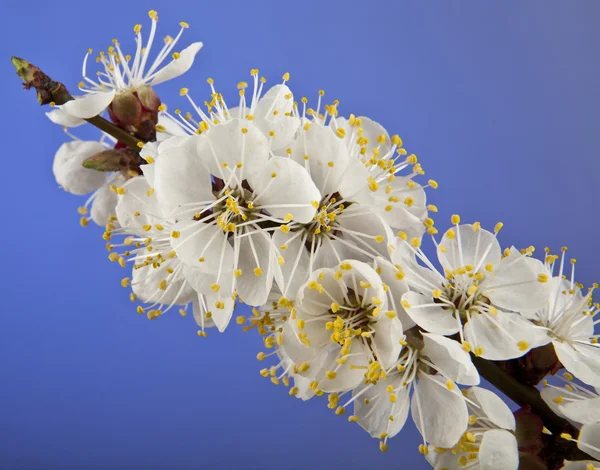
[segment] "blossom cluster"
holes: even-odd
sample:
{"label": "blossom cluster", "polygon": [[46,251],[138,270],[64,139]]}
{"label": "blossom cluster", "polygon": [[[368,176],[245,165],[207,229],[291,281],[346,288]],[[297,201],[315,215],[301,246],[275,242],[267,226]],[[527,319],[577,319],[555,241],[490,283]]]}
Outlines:
{"label": "blossom cluster", "polygon": [[[139,170],[100,172],[81,165],[94,154],[119,145],[106,135],[98,142],[74,140],[63,145],[55,155],[54,172],[58,183],[72,194],[93,194],[80,209],[83,226],[91,219],[103,227],[110,260],[131,271],[121,284],[130,288],[139,313],[154,319],[172,310],[191,311],[202,337],[214,326],[221,333],[229,326],[236,306],[243,303],[253,308],[250,317],[238,316],[235,322],[261,334],[265,350],[256,357],[271,364],[259,372],[273,383],[288,386],[290,395],[306,400],[327,394],[328,407],[364,428],[386,452],[389,440],[401,431],[409,415],[424,439],[419,448],[435,469],[482,468],[517,469],[520,461],[513,414],[496,394],[479,386],[481,378],[472,358],[503,362],[522,357],[539,348],[551,348],[567,374],[566,387],[547,385],[542,394],[555,411],[581,429],[580,436],[563,435],[600,461],[600,355],[592,291],[575,282],[575,261],[566,259],[566,247],[557,256],[547,249],[539,260],[533,247],[501,249],[498,237],[502,223],[487,231],[479,222],[467,224],[454,214],[449,227],[439,234],[433,219],[437,209],[425,196],[439,184],[423,177],[425,173],[416,156],[406,151],[401,138],[367,116],[340,117],[338,100],[326,105],[322,90],[312,108],[305,97],[295,101],[287,72],[279,83],[269,87],[256,69],[250,72],[250,83],[238,83],[239,100],[229,106],[211,78],[209,99],[199,106],[186,87],[180,90],[191,112],[168,111],[151,87],[188,71],[201,42],[173,54],[178,38],[167,38],[155,61],[146,68],[158,17],[151,11],[152,27],[148,44],[144,46],[139,25],[135,27],[137,50],[133,60],[122,53],[118,41],[96,59],[103,66],[97,83],[85,76],[79,88],[86,94],[48,113],[52,121],[71,128],[108,109],[111,120],[137,136],[145,128],[139,123],[151,121],[156,138],[141,144]],[[600,468],[600,462],[565,462],[564,468]],[[160,65],[171,54],[173,60],[161,69]]]}

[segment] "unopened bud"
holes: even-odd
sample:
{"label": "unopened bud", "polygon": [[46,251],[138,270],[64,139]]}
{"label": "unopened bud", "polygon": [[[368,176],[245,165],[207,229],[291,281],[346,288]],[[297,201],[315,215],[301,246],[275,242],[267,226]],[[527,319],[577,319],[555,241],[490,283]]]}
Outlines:
{"label": "unopened bud", "polygon": [[126,172],[128,169],[133,168],[137,165],[136,154],[128,148],[120,148],[118,149],[109,149],[96,153],[84,160],[83,165],[85,168],[92,169],[103,172],[120,171]]}
{"label": "unopened bud", "polygon": [[143,110],[142,105],[138,98],[134,94],[129,91],[125,91],[117,94],[108,109],[111,120],[116,124],[122,126],[135,126],[139,123]]}
{"label": "unopened bud", "polygon": [[146,111],[157,113],[160,105],[161,101],[158,96],[150,85],[144,85],[137,88],[136,92],[140,102]]}

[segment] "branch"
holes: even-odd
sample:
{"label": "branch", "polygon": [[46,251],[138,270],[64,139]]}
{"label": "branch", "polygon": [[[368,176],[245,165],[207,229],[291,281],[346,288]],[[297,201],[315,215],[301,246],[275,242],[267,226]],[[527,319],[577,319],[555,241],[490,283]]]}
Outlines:
{"label": "branch", "polygon": [[[38,100],[41,105],[53,103],[60,105],[74,99],[69,93],[63,84],[53,80],[37,67],[25,60],[13,56],[11,60],[19,76],[24,82],[24,89],[36,88]],[[136,151],[139,151],[138,143],[143,141],[141,141],[123,129],[113,124],[100,116],[95,116],[85,120],[96,127],[109,134]]]}
{"label": "branch", "polygon": [[[574,428],[569,421],[555,414],[542,398],[537,388],[520,382],[503,370],[493,362],[472,355],[472,360],[480,374],[484,378],[520,406],[529,406],[532,412],[540,417],[545,427],[549,429],[553,434],[558,436],[564,432],[573,433]],[[590,456],[577,448],[575,443],[569,442],[573,447],[571,460],[595,460]]]}

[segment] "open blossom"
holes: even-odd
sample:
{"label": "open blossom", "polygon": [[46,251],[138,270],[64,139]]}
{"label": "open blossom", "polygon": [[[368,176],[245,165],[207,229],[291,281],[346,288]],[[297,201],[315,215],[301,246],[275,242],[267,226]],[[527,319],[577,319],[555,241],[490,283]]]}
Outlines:
{"label": "open blossom", "polygon": [[[123,54],[118,40],[114,40],[107,53],[101,52],[95,61],[102,65],[102,71],[98,72],[96,80],[87,77],[87,63],[92,51],[88,50],[83,63],[83,80],[79,85],[79,90],[85,94],[80,98],[69,101],[59,108],[64,114],[56,113],[49,117],[55,122],[69,126],[77,125],[75,118],[83,119],[95,116],[103,112],[116,98],[127,93],[136,93],[136,100],[125,97],[119,105],[127,108],[126,112],[141,115],[145,108],[152,109],[160,103],[150,87],[184,74],[192,66],[195,56],[202,46],[201,42],[195,42],[180,52],[173,51],[184,30],[189,26],[182,21],[180,31],[175,38],[168,36],[164,39],[165,43],[152,62],[148,60],[153,49],[158,19],[157,11],[151,10],[149,14],[151,21],[151,28],[147,42],[144,44],[141,25],[136,25],[134,29],[136,36],[136,50],[133,57]],[[172,59],[165,65],[167,58]],[[114,112],[119,116],[119,109]]]}
{"label": "open blossom", "polygon": [[466,468],[477,470],[516,470],[519,466],[519,454],[517,440],[514,434],[515,428],[515,419],[510,409],[497,395],[490,391],[479,387],[473,387],[464,391],[470,415],[468,428],[455,447],[447,449],[437,447],[428,458],[436,470],[460,470]]}
{"label": "open blossom", "polygon": [[[354,402],[354,414],[349,421],[357,421],[374,437],[381,439],[381,450],[387,449],[386,440],[400,431],[406,420],[410,408],[414,420],[425,441],[448,447],[454,445],[466,429],[468,416],[466,404],[455,382],[473,385],[479,383],[479,376],[468,355],[457,342],[439,335],[421,334],[415,329],[404,331],[401,318],[406,318],[399,301],[408,288],[397,276],[398,270],[387,261],[379,257],[372,266],[356,260],[343,260],[337,267],[317,269],[299,290],[290,317],[283,328],[281,339],[282,348],[295,364],[295,372],[313,380],[311,386],[316,390],[329,393],[329,405],[342,415],[347,407]],[[341,406],[340,398],[350,391],[352,396]]]}
{"label": "open blossom", "polygon": [[53,172],[57,182],[64,190],[72,194],[81,195],[91,194],[87,200],[79,209],[81,216],[81,224],[85,227],[88,223],[87,213],[96,224],[103,226],[107,224],[114,215],[117,198],[116,190],[123,181],[122,176],[114,172],[108,174],[81,166],[83,162],[94,154],[112,148],[116,141],[104,132],[99,141],[85,141],[69,134],[74,139],[62,145],[56,153],[53,162]]}
{"label": "open blossom", "polygon": [[[182,262],[216,276],[211,288],[218,293],[223,286],[230,293],[238,293],[243,301],[252,305],[261,305],[267,300],[278,265],[285,263],[272,241],[271,234],[281,224],[293,220],[304,224],[313,219],[319,197],[318,191],[307,172],[297,163],[286,157],[273,156],[268,138],[251,118],[234,117],[236,113],[226,113],[227,107],[218,94],[214,93],[210,106],[215,118],[211,119],[198,109],[204,119],[199,126],[199,135],[178,137],[182,145],[166,147],[159,146],[159,157],[154,165],[154,186],[159,204],[166,217],[176,220],[175,227],[178,236],[172,238],[171,245]],[[259,224],[270,223],[275,227],[265,228]],[[241,99],[241,107],[245,107],[245,101]]]}
{"label": "open blossom", "polygon": [[[401,267],[412,290],[403,295],[402,303],[407,313],[417,325],[429,332],[449,336],[458,334],[465,349],[490,360],[503,360],[520,357],[532,348],[547,344],[549,340],[544,329],[528,322],[517,312],[539,308],[547,297],[547,276],[543,264],[514,249],[506,250],[503,257],[496,236],[502,225],[498,223],[493,234],[481,228],[479,223],[459,225],[460,219],[456,214],[452,219],[456,226],[447,231],[437,246],[437,255],[444,274],[440,273],[422,251],[419,239],[401,236],[402,250],[411,252],[415,258],[403,256],[400,249],[392,257]],[[421,261],[425,266],[418,264],[416,260]]]}
{"label": "open blossom", "polygon": [[598,341],[598,336],[594,331],[595,326],[600,320],[594,320],[594,316],[599,310],[598,303],[593,303],[592,293],[597,284],[585,294],[582,291],[582,286],[575,282],[575,259],[571,263],[571,275],[569,279],[564,276],[564,269],[566,248],[563,248],[559,263],[557,255],[547,255],[546,262],[549,277],[553,275],[557,263],[559,265],[556,276],[551,278],[548,283],[550,288],[547,293],[545,305],[541,309],[522,313],[533,322],[546,328],[557,356],[563,366],[577,378],[591,386],[600,387],[600,345]]}
{"label": "open blossom", "polygon": [[[281,293],[275,287],[264,306],[252,309],[252,315],[247,318],[240,316],[236,318],[237,324],[244,325],[244,331],[256,329],[262,337],[265,348],[272,351],[268,353],[260,352],[257,356],[258,360],[263,361],[272,356],[276,358],[278,362],[271,367],[261,369],[260,374],[271,381],[275,385],[283,384],[286,388],[290,386],[289,395],[305,401],[316,395],[320,395],[324,393],[311,386],[311,379],[299,374],[293,362],[282,347],[283,333],[283,328],[290,315],[287,305],[280,305]],[[291,378],[293,385],[289,382]]]}
{"label": "open blossom", "polygon": [[191,303],[194,317],[200,327],[200,334],[204,334],[204,329],[215,325],[221,332],[227,327],[235,305],[234,299],[229,296],[223,297],[209,288],[215,277],[184,264],[178,259],[170,244],[170,240],[174,234],[174,224],[163,215],[154,193],[145,177],[141,176],[129,180],[119,190],[119,201],[116,208],[117,217],[121,228],[105,234],[105,238],[112,239],[113,235],[121,233],[130,235],[125,238],[123,245],[112,245],[112,249],[123,246],[126,251],[120,254],[114,250],[109,256],[110,260],[117,261],[123,266],[129,261],[132,265],[132,276],[121,281],[125,288],[130,285],[136,298],[148,305],[138,307],[138,313],[146,312],[149,318],[153,319],[165,313],[176,305],[185,306]]}
{"label": "open blossom", "polygon": [[[425,232],[424,222],[427,216],[426,195],[423,187],[412,179],[416,176],[425,174],[414,153],[404,158],[407,153],[399,136],[395,135],[391,138],[383,126],[367,117],[356,117],[351,115],[349,119],[338,117],[335,121],[337,128],[336,132],[344,134],[343,140],[346,145],[350,158],[360,160],[369,171],[369,181],[368,190],[364,189],[355,196],[356,201],[371,207],[395,230],[402,230],[411,237],[420,236]],[[431,179],[425,187],[437,188],[437,182]],[[412,172],[405,174],[401,173],[408,168],[412,168]],[[429,206],[430,209],[436,210],[435,206]]]}

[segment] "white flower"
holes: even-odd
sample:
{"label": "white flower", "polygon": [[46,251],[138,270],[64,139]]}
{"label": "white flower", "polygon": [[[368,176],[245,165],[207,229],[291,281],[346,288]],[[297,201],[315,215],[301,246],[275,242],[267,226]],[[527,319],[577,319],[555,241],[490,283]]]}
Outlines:
{"label": "white flower", "polygon": [[123,178],[117,173],[107,173],[83,167],[82,165],[85,160],[96,153],[112,148],[115,143],[114,139],[107,134],[103,134],[99,141],[83,141],[72,135],[68,134],[73,140],[61,145],[55,155],[53,163],[53,173],[58,184],[66,191],[72,194],[81,195],[92,193],[86,202],[78,209],[81,216],[81,224],[85,227],[88,223],[87,215],[91,208],[90,217],[96,224],[103,226],[112,221],[110,217],[114,216],[117,199],[116,191]]}
{"label": "white flower", "polygon": [[468,399],[469,419],[469,426],[457,445],[449,449],[436,448],[432,459],[435,470],[460,470],[466,468],[474,470],[517,470],[519,466],[519,452],[516,438],[514,434],[515,428],[515,419],[509,408],[497,395],[490,391],[479,387],[474,387],[464,392]]}
{"label": "white flower", "polygon": [[[347,406],[354,402],[355,415],[349,420],[357,421],[374,437],[382,439],[382,450],[386,449],[386,441],[402,429],[411,407],[414,420],[426,441],[442,446],[453,446],[466,429],[468,415],[464,398],[453,381],[471,385],[479,383],[479,376],[469,357],[459,343],[439,335],[427,334],[421,335],[414,329],[405,333],[399,315],[406,317],[398,301],[408,287],[396,278],[397,270],[386,260],[378,258],[372,267],[357,260],[344,260],[337,267],[317,269],[299,290],[289,319],[282,331],[282,348],[296,365],[294,372],[312,379],[315,391],[330,392],[329,406],[336,409],[336,414],[343,414]],[[338,407],[340,398],[349,391],[354,396]],[[414,389],[411,406],[409,396]]]}
{"label": "white flower", "polygon": [[145,177],[140,176],[128,180],[119,190],[119,201],[116,208],[117,217],[121,228],[108,234],[110,239],[114,234],[133,234],[125,239],[122,245],[110,245],[111,249],[123,245],[126,251],[121,254],[113,251],[108,257],[113,261],[118,261],[123,267],[127,261],[133,264],[132,277],[123,279],[122,284],[125,288],[130,285],[136,298],[149,305],[145,307],[138,307],[138,313],[147,313],[149,319],[153,319],[165,313],[176,305],[185,306],[192,304],[194,317],[200,327],[199,335],[204,336],[206,327],[216,326],[221,332],[225,329],[231,317],[235,303],[231,297],[222,297],[209,289],[214,277],[203,272],[199,269],[187,266],[180,261],[171,247],[170,240],[176,234],[173,224],[163,216],[155,195]]}
{"label": "white flower", "polygon": [[[198,109],[198,113],[203,119],[199,126],[200,135],[179,137],[180,146],[159,147],[159,156],[154,167],[156,195],[165,216],[177,221],[176,228],[181,237],[170,242],[182,261],[216,276],[213,288],[217,293],[226,284],[248,304],[261,305],[266,301],[272,286],[274,274],[285,261],[277,252],[271,238],[271,232],[278,229],[279,224],[290,221],[305,223],[312,221],[320,194],[306,171],[291,159],[272,155],[269,140],[252,120],[232,116],[219,94],[213,92],[213,101],[209,104],[213,114],[210,118]],[[244,116],[245,98],[241,92],[240,107],[240,116]],[[272,224],[271,228],[260,227],[263,223]]]}
{"label": "white flower", "polygon": [[[369,190],[365,190],[355,196],[358,202],[374,207],[375,212],[380,215],[395,230],[402,230],[411,237],[420,236],[424,233],[427,214],[425,187],[437,188],[437,182],[432,180],[424,187],[412,180],[415,176],[425,174],[414,153],[405,158],[406,152],[402,140],[397,134],[390,138],[386,130],[378,123],[365,116],[357,117],[351,115],[349,119],[340,117],[335,120],[338,133],[344,133],[343,139],[351,158],[359,160],[369,169]],[[413,169],[408,175],[400,173],[409,167]],[[429,206],[434,211],[438,210],[433,206]]]}
{"label": "white flower", "polygon": [[[562,252],[557,275],[548,281],[550,287],[546,300],[546,304],[542,309],[532,312],[523,313],[536,324],[546,328],[557,356],[564,367],[576,377],[591,386],[600,387],[600,345],[598,341],[598,335],[594,335],[594,328],[598,321],[594,321],[594,315],[599,311],[598,304],[594,304],[592,300],[592,293],[597,284],[584,295],[581,286],[574,281],[575,259],[571,264],[572,268],[570,280],[563,277],[566,247]],[[558,256],[548,255],[545,260],[549,275],[552,276]]]}
{"label": "white flower", "polygon": [[[409,250],[417,259],[404,256],[399,249],[392,253],[392,258],[403,270],[412,292],[405,293],[402,299],[404,308],[417,325],[430,332],[447,336],[458,334],[466,350],[490,360],[503,360],[520,357],[532,348],[547,344],[549,340],[544,329],[531,324],[517,313],[525,309],[539,308],[544,303],[547,293],[545,269],[541,263],[514,249],[506,251],[503,258],[496,236],[502,224],[497,224],[494,234],[482,229],[479,223],[471,225],[459,225],[459,216],[452,217],[455,226],[446,232],[437,247],[437,255],[445,275],[440,274],[420,248],[420,240],[414,238],[410,240],[401,233],[400,241],[403,251]],[[426,267],[417,264],[416,259],[423,262]]]}
{"label": "white flower", "polygon": [[281,293],[275,287],[269,297],[269,301],[260,307],[252,309],[252,315],[247,318],[240,316],[236,318],[237,324],[244,325],[244,331],[256,329],[263,338],[264,345],[267,350],[274,349],[269,353],[260,352],[257,356],[258,360],[262,361],[271,356],[278,358],[278,363],[268,368],[263,368],[260,372],[263,377],[269,378],[272,383],[276,385],[282,384],[286,387],[290,386],[290,379],[294,380],[293,385],[289,390],[289,394],[304,401],[308,400],[317,394],[321,395],[324,393],[311,386],[311,380],[295,372],[296,368],[293,362],[287,355],[282,346],[283,337],[282,330],[289,317],[290,313],[286,306],[280,305]]}
{"label": "white flower", "polygon": [[[149,13],[151,20],[151,28],[148,40],[144,46],[140,24],[133,27],[136,34],[136,51],[132,61],[130,56],[123,53],[117,40],[113,40],[114,45],[108,48],[108,53],[101,52],[95,60],[103,66],[103,72],[97,72],[97,81],[93,80],[86,75],[87,62],[92,52],[88,50],[83,63],[83,80],[79,85],[79,89],[86,95],[78,99],[71,100],[60,107],[63,112],[75,118],[90,118],[101,113],[109,106],[117,94],[127,91],[133,92],[145,85],[153,86],[181,75],[187,71],[192,66],[195,56],[202,46],[201,41],[192,44],[180,52],[172,52],[183,32],[188,26],[185,22],[180,23],[181,29],[175,39],[167,35],[164,45],[152,63],[148,61],[155,37],[158,18],[157,12],[152,9]],[[51,119],[65,125],[70,125],[63,121],[59,115],[54,115]],[[173,59],[168,64],[162,65],[169,56]]]}

